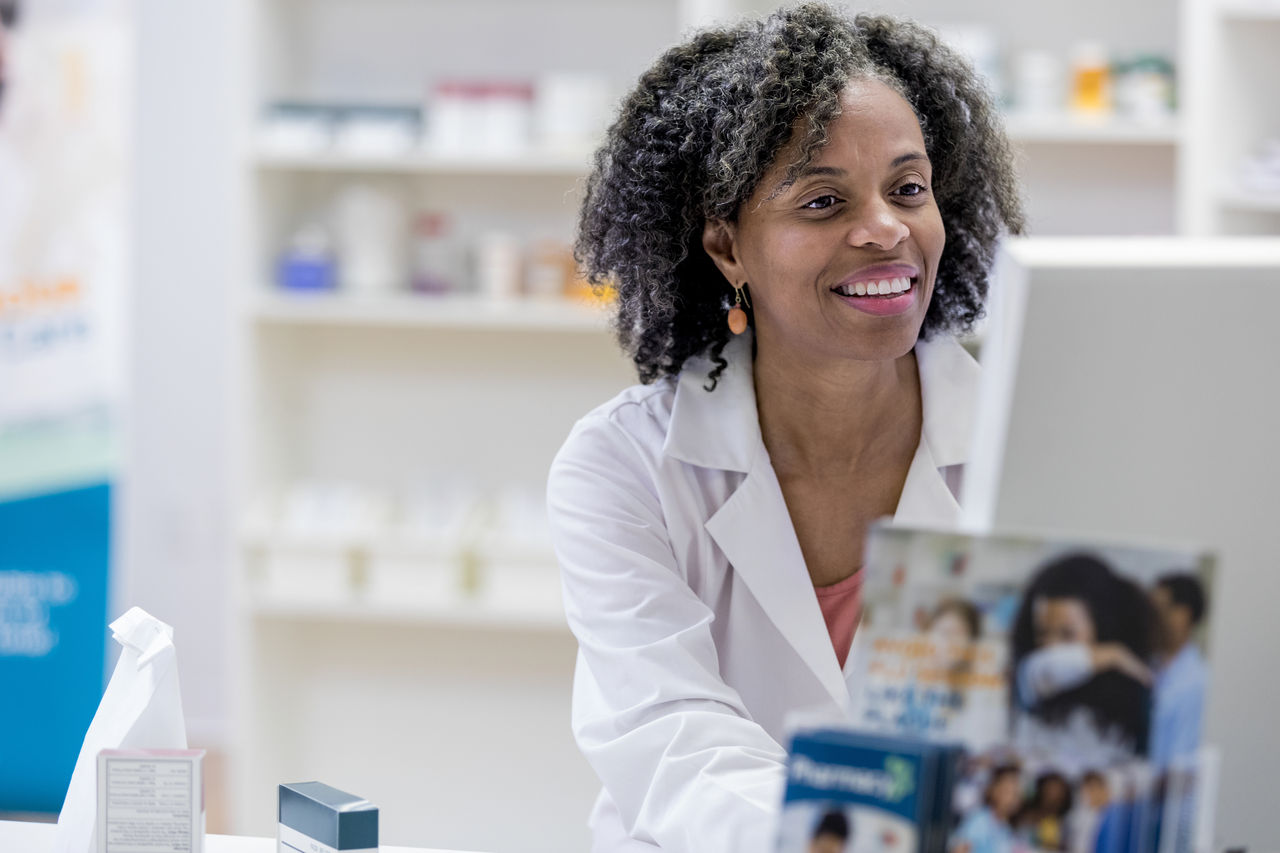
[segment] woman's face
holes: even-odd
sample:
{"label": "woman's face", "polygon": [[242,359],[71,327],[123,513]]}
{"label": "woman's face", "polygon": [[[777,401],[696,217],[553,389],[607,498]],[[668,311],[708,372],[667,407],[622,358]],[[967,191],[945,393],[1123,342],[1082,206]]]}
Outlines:
{"label": "woman's face", "polygon": [[1075,598],[1037,598],[1033,611],[1034,619],[1035,643],[1037,647],[1066,643],[1093,644],[1096,640],[1096,632],[1093,620],[1085,602]]}
{"label": "woman's face", "polygon": [[[786,167],[796,159],[798,148],[795,140],[779,154],[734,223],[708,223],[703,244],[731,284],[749,283],[760,352],[783,351],[810,364],[815,359],[885,360],[902,356],[914,346],[929,303],[946,236],[931,187],[932,173],[919,124],[909,103],[885,84],[876,80],[851,81],[842,95],[842,112],[828,127],[829,141],[790,184]],[[872,288],[907,290],[891,295],[868,295]]]}

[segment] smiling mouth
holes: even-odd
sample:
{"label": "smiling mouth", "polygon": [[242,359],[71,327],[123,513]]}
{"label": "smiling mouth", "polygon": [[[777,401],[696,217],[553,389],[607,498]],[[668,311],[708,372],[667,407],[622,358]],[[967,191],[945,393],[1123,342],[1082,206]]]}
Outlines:
{"label": "smiling mouth", "polygon": [[914,278],[901,276],[884,279],[863,281],[839,285],[831,289],[833,293],[849,297],[896,296],[911,290],[915,282]]}

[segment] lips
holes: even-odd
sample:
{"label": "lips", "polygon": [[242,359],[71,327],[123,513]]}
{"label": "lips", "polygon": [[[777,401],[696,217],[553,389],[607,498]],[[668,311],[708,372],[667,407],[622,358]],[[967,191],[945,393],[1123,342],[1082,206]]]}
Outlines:
{"label": "lips", "polygon": [[903,314],[915,308],[919,268],[906,264],[890,264],[864,268],[849,276],[831,288],[831,292],[844,303],[864,313],[881,317]]}
{"label": "lips", "polygon": [[920,274],[919,269],[911,264],[893,263],[895,264],[881,264],[863,268],[848,276],[831,288],[832,292],[843,297],[860,298],[891,296],[911,291]]}

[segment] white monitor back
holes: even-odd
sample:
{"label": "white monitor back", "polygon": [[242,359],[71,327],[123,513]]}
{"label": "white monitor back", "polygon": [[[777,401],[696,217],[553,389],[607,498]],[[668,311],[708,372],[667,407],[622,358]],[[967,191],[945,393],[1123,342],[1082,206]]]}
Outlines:
{"label": "white monitor back", "polygon": [[1210,547],[1220,558],[1216,594],[1210,604],[1209,650],[1212,670],[1205,739],[1223,750],[1216,834],[1222,842],[1280,851],[1280,239],[1143,239],[1030,239],[1009,241],[1001,255],[982,360],[985,368],[964,498],[969,523],[977,529],[1046,531],[1126,541]]}

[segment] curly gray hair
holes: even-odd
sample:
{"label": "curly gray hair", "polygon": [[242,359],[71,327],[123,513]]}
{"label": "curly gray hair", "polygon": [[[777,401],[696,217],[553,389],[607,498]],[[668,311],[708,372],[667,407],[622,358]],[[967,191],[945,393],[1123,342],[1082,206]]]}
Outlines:
{"label": "curly gray hair", "polygon": [[918,115],[933,170],[933,190],[947,237],[921,336],[938,331],[967,331],[982,314],[988,274],[1002,227],[1020,234],[1023,216],[1010,148],[989,94],[969,65],[921,25],[885,16],[859,15],[851,19],[826,4],[808,3],[731,27],[706,30],[663,54],[628,95],[595,158],[581,210],[575,255],[589,281],[618,288],[615,331],[644,383],[678,373],[689,357],[708,351],[719,366],[711,375],[711,389],[724,363],[720,355],[730,336],[724,318],[732,289],[702,247],[702,231],[707,220],[733,220],[792,136],[799,140],[799,157],[788,166],[793,177],[827,141],[826,125],[840,113],[840,95],[851,79],[880,79],[902,94]]}

